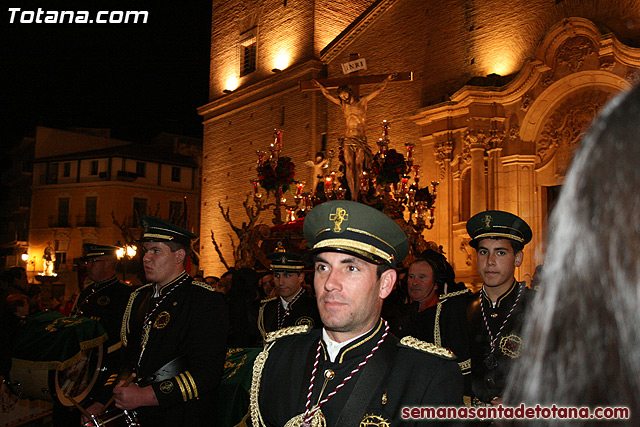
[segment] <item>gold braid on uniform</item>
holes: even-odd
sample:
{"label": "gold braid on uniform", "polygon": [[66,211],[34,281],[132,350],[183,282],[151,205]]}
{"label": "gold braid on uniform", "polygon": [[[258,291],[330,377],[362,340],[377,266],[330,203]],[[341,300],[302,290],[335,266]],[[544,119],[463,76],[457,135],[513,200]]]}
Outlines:
{"label": "gold braid on uniform", "polygon": [[126,347],[127,345],[127,335],[130,331],[129,326],[129,320],[130,320],[133,303],[136,297],[140,292],[140,291],[153,285],[153,283],[148,283],[150,284],[144,285],[132,292],[129,299],[124,313],[122,322],[120,335],[122,344]]}
{"label": "gold braid on uniform", "polygon": [[465,289],[458,291],[440,295],[438,299],[443,300],[450,297],[454,297],[460,295],[471,292],[468,288],[465,288]]}
{"label": "gold braid on uniform", "polygon": [[415,338],[410,336],[406,336],[400,340],[400,345],[411,348],[416,349],[428,353],[432,354],[445,359],[454,359],[456,357],[452,351],[434,344],[419,340]]}
{"label": "gold braid on uniform", "polygon": [[210,291],[215,292],[216,292],[216,290],[208,284],[203,282],[197,281],[193,280],[195,281],[192,281],[192,285],[195,285],[203,288]]}
{"label": "gold braid on uniform", "polygon": [[267,334],[263,351],[259,353],[254,362],[250,392],[250,398],[249,411],[253,427],[261,427],[265,425],[260,412],[259,405],[259,393],[263,369],[269,354],[269,350],[274,346],[276,340],[283,337],[308,332],[310,328],[307,324],[298,326],[284,328]]}
{"label": "gold braid on uniform", "polygon": [[435,316],[434,327],[434,343],[438,346],[442,346],[441,341],[440,326],[439,322],[443,303],[441,300],[437,305]]}
{"label": "gold braid on uniform", "polygon": [[304,333],[306,333],[311,329],[310,325],[306,325],[293,326],[284,328],[268,333],[265,340],[266,343],[269,343],[286,336]]}
{"label": "gold braid on uniform", "polygon": [[258,315],[258,328],[261,334],[263,340],[265,339],[267,334],[266,329],[264,325],[264,311],[266,304],[267,303],[276,299],[278,297],[272,297],[262,300],[261,303]]}

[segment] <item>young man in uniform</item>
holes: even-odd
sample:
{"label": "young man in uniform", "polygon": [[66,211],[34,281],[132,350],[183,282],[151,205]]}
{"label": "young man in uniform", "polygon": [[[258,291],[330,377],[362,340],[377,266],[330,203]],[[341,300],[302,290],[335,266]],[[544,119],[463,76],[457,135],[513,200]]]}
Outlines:
{"label": "young man in uniform", "polygon": [[321,326],[320,318],[315,298],[307,293],[303,286],[305,278],[304,267],[302,257],[298,254],[282,251],[277,251],[267,256],[271,261],[275,291],[277,296],[263,300],[258,315],[258,327],[264,341],[267,333],[286,327],[306,324],[312,328]]}
{"label": "young man in uniform", "polygon": [[515,269],[521,265],[523,258],[523,248],[532,239],[532,232],[528,224],[519,217],[508,212],[494,210],[478,213],[468,220],[466,227],[471,238],[470,245],[477,251],[477,270],[483,282],[482,289],[471,296],[468,308],[468,316],[471,345],[472,388],[474,397],[472,404],[476,406],[496,405],[501,403],[504,388],[511,362],[520,356],[522,343],[521,334],[526,306],[534,291],[527,289],[524,282],[517,282],[515,278]]}
{"label": "young man in uniform", "polygon": [[349,201],[339,200],[324,203],[312,209],[305,219],[304,233],[314,259],[314,285],[320,313],[324,328],[312,330],[306,326],[291,327],[268,335],[264,349],[255,362],[250,407],[252,426],[317,426],[398,425],[402,422],[422,426],[429,425],[423,420],[415,421],[404,419],[409,413],[404,407],[419,406],[458,406],[462,404],[462,376],[452,353],[446,349],[408,337],[400,341],[389,333],[388,323],[380,317],[383,302],[393,288],[397,275],[394,268],[408,253],[407,237],[396,223],[384,214],[366,205]]}
{"label": "young man in uniform", "polygon": [[179,227],[154,217],[143,217],[142,222],[145,230],[142,238],[144,254],[143,262],[146,278],[150,283],[136,290],[129,300],[122,324],[121,337],[126,348],[127,368],[136,374],[135,381],[129,384],[121,380],[114,390],[116,407],[126,410],[134,410],[141,425],[166,426],[191,426],[208,425],[215,403],[215,391],[221,379],[226,351],[226,339],[228,331],[228,314],[222,295],[205,283],[194,281],[184,269],[190,250],[190,241],[195,235]]}

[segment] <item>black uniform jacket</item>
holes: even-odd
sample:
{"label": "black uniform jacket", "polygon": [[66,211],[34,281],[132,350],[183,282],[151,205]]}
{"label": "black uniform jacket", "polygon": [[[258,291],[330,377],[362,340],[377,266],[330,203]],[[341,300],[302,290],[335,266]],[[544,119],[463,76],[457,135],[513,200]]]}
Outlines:
{"label": "black uniform jacket", "polygon": [[[329,427],[356,425],[409,425],[424,426],[430,423],[423,421],[402,421],[402,408],[406,406],[460,406],[462,402],[463,387],[461,373],[450,352],[422,342],[417,343],[430,350],[421,350],[400,344],[395,335],[389,334],[378,350],[367,362],[321,409]],[[289,336],[277,339],[271,348],[267,342],[268,356],[263,366],[258,399],[261,416],[266,426],[284,426],[292,417],[304,413],[313,365],[323,330],[315,329],[308,333]],[[322,340],[318,367],[311,400],[311,405],[326,397],[361,363],[376,345],[385,331],[381,319],[372,330],[340,350],[334,362],[330,361]],[[334,378],[328,382],[321,396],[325,372],[328,368],[334,372]],[[257,361],[254,365],[254,381],[260,365]],[[250,407],[251,416],[255,419],[255,407]],[[258,388],[252,386],[252,392]]]}
{"label": "black uniform jacket", "polygon": [[[123,322],[122,339],[127,349],[127,361],[131,367],[137,368],[137,380],[144,384],[150,381],[160,406],[155,407],[144,407],[136,409],[141,426],[207,426],[213,413],[215,392],[222,375],[226,351],[226,341],[229,325],[227,308],[222,296],[207,284],[195,281],[183,272],[179,277],[162,288],[160,296],[152,301],[155,288],[154,284],[145,285],[134,292],[129,301]],[[165,379],[152,376],[157,370],[180,356],[184,356],[185,364],[175,376]],[[151,326],[147,342],[143,349],[143,324],[146,316]]]}
{"label": "black uniform jacket", "polygon": [[262,301],[258,317],[258,326],[264,339],[265,334],[282,328],[303,325],[308,325],[312,328],[318,328],[322,326],[315,298],[309,295],[303,287],[297,296],[289,304],[289,309],[285,311],[280,297],[273,297]]}
{"label": "black uniform jacket", "polygon": [[72,316],[82,316],[98,320],[108,334],[107,346],[113,349],[120,343],[120,334],[123,315],[130,296],[134,289],[130,286],[118,280],[116,276],[102,282],[94,282],[89,285],[81,292],[77,298],[71,313]]}
{"label": "black uniform jacket", "polygon": [[467,318],[467,302],[470,291],[466,288],[463,290],[441,295],[437,304],[422,311],[417,311],[417,305],[409,304],[404,306],[405,313],[395,324],[398,337],[412,336],[420,340],[435,344],[449,349],[455,354],[459,366],[465,379],[465,396],[470,395],[471,382],[470,377],[471,372],[470,349]]}
{"label": "black uniform jacket", "polygon": [[94,282],[87,286],[78,296],[71,312],[71,316],[80,316],[95,319],[101,324],[107,333],[106,349],[103,359],[102,371],[92,392],[92,399],[105,403],[112,395],[112,388],[117,383],[116,378],[124,360],[120,336],[123,317],[127,303],[134,288],[118,280],[116,275],[109,279],[101,282]]}
{"label": "black uniform jacket", "polygon": [[[495,306],[482,290],[471,295],[468,307],[468,315],[471,346],[472,389],[476,398],[485,403],[489,403],[494,397],[502,397],[509,369],[513,360],[521,356],[522,346],[521,334],[524,321],[526,308],[529,302],[535,296],[535,291],[528,289],[523,282],[514,281],[510,289],[497,300]],[[487,327],[487,323],[495,340],[495,350],[491,352],[490,337]],[[484,317],[481,310],[484,309]]]}

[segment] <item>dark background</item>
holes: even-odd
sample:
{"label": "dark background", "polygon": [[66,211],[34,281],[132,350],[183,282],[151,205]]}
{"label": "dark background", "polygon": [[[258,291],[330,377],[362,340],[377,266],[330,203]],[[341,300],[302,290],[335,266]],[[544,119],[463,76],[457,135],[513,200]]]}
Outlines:
{"label": "dark background", "polygon": [[[137,142],[148,142],[150,138],[162,131],[198,136],[202,134],[201,118],[197,115],[196,108],[208,102],[209,51],[210,47],[211,0],[167,1],[35,1],[9,0],[2,11],[2,48],[0,62],[3,89],[0,112],[4,122],[2,140],[3,148],[14,145],[25,135],[33,134],[36,125],[64,128],[73,126],[112,128],[112,137]],[[92,18],[98,10],[148,10],[150,15],[146,24],[45,24],[10,22],[9,7],[18,7],[24,10],[89,10]]]}

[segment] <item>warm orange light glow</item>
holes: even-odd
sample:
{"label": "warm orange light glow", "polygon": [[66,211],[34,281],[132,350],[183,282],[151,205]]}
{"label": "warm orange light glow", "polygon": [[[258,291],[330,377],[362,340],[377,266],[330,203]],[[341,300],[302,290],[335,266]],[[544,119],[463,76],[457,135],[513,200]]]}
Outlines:
{"label": "warm orange light glow", "polygon": [[229,90],[232,91],[239,87],[239,81],[237,77],[233,76],[232,77],[228,77],[225,84],[225,90]]}
{"label": "warm orange light glow", "polygon": [[516,62],[514,58],[509,55],[497,55],[488,68],[488,74],[497,74],[503,76],[509,75],[515,72]]}
{"label": "warm orange light glow", "polygon": [[288,52],[279,52],[276,56],[274,61],[274,65],[273,67],[274,69],[283,70],[289,66],[291,61],[291,58]]}

